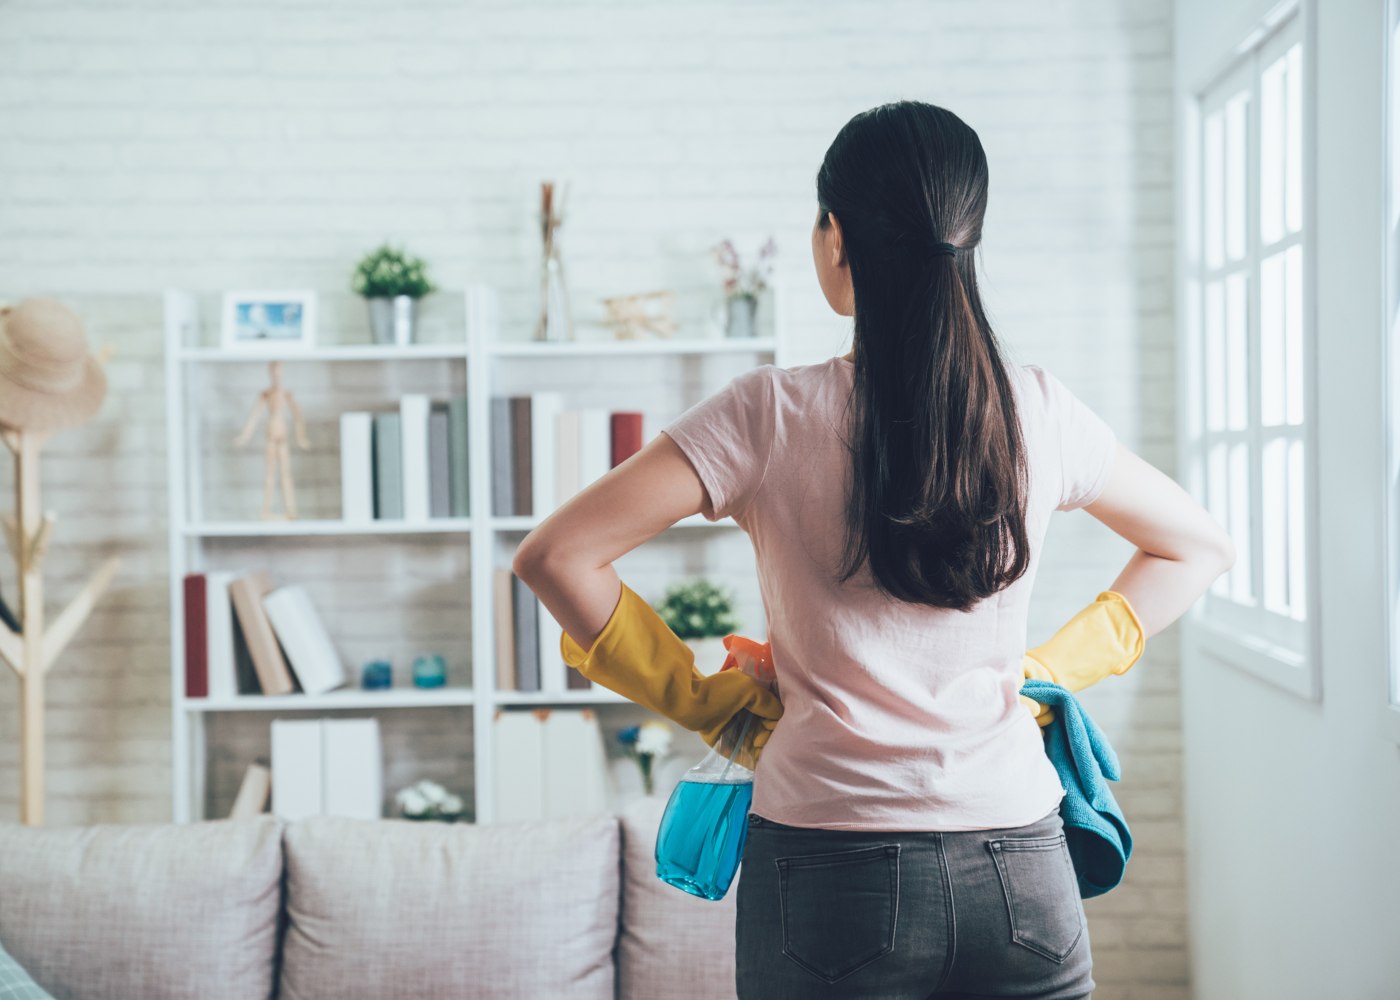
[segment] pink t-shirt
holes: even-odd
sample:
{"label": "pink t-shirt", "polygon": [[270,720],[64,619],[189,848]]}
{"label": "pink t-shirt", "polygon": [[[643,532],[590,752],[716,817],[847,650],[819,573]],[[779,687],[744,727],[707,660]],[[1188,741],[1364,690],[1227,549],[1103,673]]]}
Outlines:
{"label": "pink t-shirt", "polygon": [[841,560],[849,460],[842,438],[848,433],[843,415],[855,368],[840,357],[785,369],[769,364],[745,372],[662,428],[687,455],[708,491],[707,521],[730,516],[749,534],[755,551],[768,635],[741,633],[771,643],[784,713],[763,752],[755,778],[752,811],[788,825],[851,830],[953,831],[1027,825],[1056,808],[1065,791],[1045,753],[1040,728],[1019,700],[1028,604],[1051,511],[1076,509],[1096,500],[1111,471],[1117,441],[1111,428],[1051,374],[1036,366],[1009,363],[1028,454],[1030,492],[1027,529],[1031,550],[1030,569],[1014,583],[966,613],[897,601],[876,590],[867,562],[846,584],[834,583]]}

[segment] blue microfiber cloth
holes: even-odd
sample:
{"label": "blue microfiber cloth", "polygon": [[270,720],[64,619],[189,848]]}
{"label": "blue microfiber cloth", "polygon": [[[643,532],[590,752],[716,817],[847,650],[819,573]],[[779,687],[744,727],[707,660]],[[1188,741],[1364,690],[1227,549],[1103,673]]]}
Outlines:
{"label": "blue microfiber cloth", "polygon": [[1132,839],[1124,817],[1105,779],[1118,782],[1121,774],[1118,758],[1110,743],[1070,691],[1061,685],[1041,679],[1026,679],[1019,693],[1050,707],[1056,718],[1042,729],[1047,755],[1058,773],[1066,793],[1059,805],[1067,844],[1076,871],[1082,899],[1106,894],[1120,883],[1132,850]]}

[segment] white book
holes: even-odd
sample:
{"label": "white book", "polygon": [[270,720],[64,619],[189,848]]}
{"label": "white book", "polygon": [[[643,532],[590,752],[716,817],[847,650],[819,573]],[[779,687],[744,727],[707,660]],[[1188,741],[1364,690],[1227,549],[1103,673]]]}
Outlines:
{"label": "white book", "polygon": [[536,598],[538,604],[537,625],[540,665],[540,691],[547,693],[561,693],[567,690],[567,672],[569,668],[562,658],[561,645],[563,630],[545,605]]}
{"label": "white book", "polygon": [[296,720],[274,719],[271,724],[272,785],[272,812],[290,821],[323,814],[322,745],[321,720]]}
{"label": "white book", "polygon": [[556,417],[564,408],[564,393],[556,391],[531,392],[531,458],[532,516],[542,520],[557,508],[556,468],[557,432]]}
{"label": "white book", "polygon": [[246,770],[234,803],[229,815],[230,819],[244,819],[253,818],[263,813],[267,806],[271,788],[272,776],[271,771],[259,762],[250,763]]}
{"label": "white book", "polygon": [[543,814],[542,786],[543,770],[541,723],[532,711],[501,711],[495,721],[494,783],[496,791],[496,819],[500,822],[519,822],[541,819]]}
{"label": "white book", "polygon": [[229,585],[238,575],[230,572],[208,572],[206,576],[206,627],[207,641],[208,695],[211,700],[234,698],[239,694],[234,653],[234,624]]}
{"label": "white book", "polygon": [[323,815],[377,820],[382,817],[383,783],[383,764],[379,726],[376,718],[324,719],[323,723]]}
{"label": "white book", "polygon": [[543,808],[544,818],[595,815],[606,811],[606,756],[597,716],[592,709],[552,709],[543,727],[544,794]]}
{"label": "white book", "polygon": [[262,605],[289,663],[306,694],[320,694],[343,686],[348,680],[344,665],[305,588],[298,585],[280,587],[264,596]]}
{"label": "white book", "polygon": [[579,467],[580,489],[590,485],[611,469],[611,411],[606,409],[590,408],[579,411]]}
{"label": "white book", "polygon": [[340,417],[342,520],[354,523],[368,522],[374,518],[374,488],[372,454],[372,415],[368,412],[345,412]]}
{"label": "white book", "polygon": [[562,411],[556,415],[556,435],[557,447],[556,488],[557,506],[561,506],[579,492],[581,488],[579,473],[579,415],[577,411]]}
{"label": "white book", "polygon": [[400,404],[401,426],[401,464],[403,487],[403,517],[407,522],[420,523],[430,518],[430,485],[429,428],[430,398],[423,394],[409,394],[402,397]]}

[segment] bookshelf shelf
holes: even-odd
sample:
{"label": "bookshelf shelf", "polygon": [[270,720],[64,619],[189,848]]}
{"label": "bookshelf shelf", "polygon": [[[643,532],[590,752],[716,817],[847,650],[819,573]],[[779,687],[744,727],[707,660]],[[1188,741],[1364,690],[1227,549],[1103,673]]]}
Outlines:
{"label": "bookshelf shelf", "polygon": [[[201,333],[200,317],[214,314],[195,293],[173,290],[165,294],[165,366],[169,519],[173,818],[177,823],[203,819],[229,778],[229,762],[248,759],[247,740],[281,713],[408,711],[387,717],[413,734],[427,731],[422,760],[463,770],[478,824],[497,819],[498,712],[536,708],[632,704],[607,688],[567,689],[555,639],[553,664],[536,692],[498,687],[498,634],[505,625],[497,615],[503,574],[521,537],[540,523],[543,516],[498,516],[493,513],[492,397],[535,391],[537,360],[562,357],[581,369],[630,358],[629,365],[669,366],[671,358],[744,364],[750,354],[785,365],[781,289],[775,286],[771,337],[559,342],[501,342],[495,289],[473,282],[461,292],[465,324],[456,341],[409,345],[327,344],[310,350],[213,348]],[[208,445],[233,439],[229,424],[242,419],[251,400],[241,394],[262,376],[248,366],[286,361],[289,381],[315,387],[301,405],[320,419],[412,393],[467,399],[469,516],[418,520],[347,521],[335,518],[276,521],[229,519],[247,506],[204,509],[205,494],[228,488],[227,449]],[[304,582],[343,604],[327,617],[352,685],[325,694],[251,695],[199,698],[185,697],[184,576],[189,573],[248,572],[262,567],[281,583]],[[388,658],[400,672],[404,658],[444,644],[452,687],[361,690],[357,665],[364,658]],[[683,545],[719,536],[688,530],[737,528],[731,517],[711,523],[698,514],[675,523]],[[326,491],[339,476],[330,456],[310,455],[307,489]],[[451,724],[445,737],[442,718],[413,713],[444,707],[470,711],[470,725]],[[550,651],[545,627],[558,628],[541,605],[540,651]],[[404,731],[389,741],[403,754]],[[695,395],[694,378],[686,374],[687,396]],[[632,403],[608,398],[599,407]],[[256,488],[240,478],[238,489]]]}
{"label": "bookshelf shelf", "polygon": [[290,711],[305,710],[350,710],[384,708],[458,707],[475,704],[475,692],[468,688],[445,688],[431,689],[401,688],[375,690],[345,689],[318,695],[298,694],[274,696],[250,695],[229,699],[185,698],[180,701],[185,711],[197,713]]}

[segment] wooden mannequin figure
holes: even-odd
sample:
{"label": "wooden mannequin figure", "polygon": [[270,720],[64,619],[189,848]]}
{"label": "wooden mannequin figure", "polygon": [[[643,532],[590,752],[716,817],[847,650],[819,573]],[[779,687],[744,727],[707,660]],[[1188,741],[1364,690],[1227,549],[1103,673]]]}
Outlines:
{"label": "wooden mannequin figure", "polygon": [[268,417],[265,450],[265,470],[262,519],[277,519],[272,512],[272,497],[275,481],[280,473],[283,510],[282,519],[296,519],[296,505],[291,469],[287,416],[288,410],[294,423],[296,444],[304,451],[310,447],[300,409],[293,394],[282,387],[282,363],[274,360],[269,366],[271,385],[260,393],[241,432],[235,440],[235,446],[242,447],[250,439],[258,423],[262,410],[266,408]]}

